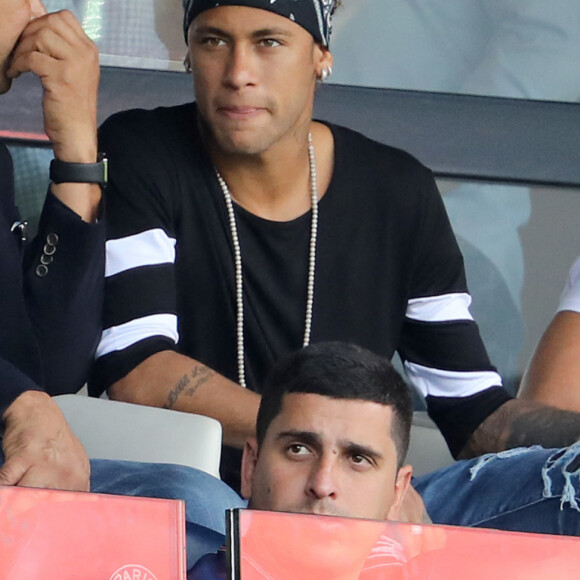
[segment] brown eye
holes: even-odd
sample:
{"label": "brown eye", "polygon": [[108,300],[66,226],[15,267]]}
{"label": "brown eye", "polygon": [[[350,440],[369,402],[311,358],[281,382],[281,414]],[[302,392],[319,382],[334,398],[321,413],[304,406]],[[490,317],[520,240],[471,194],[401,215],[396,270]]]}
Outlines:
{"label": "brown eye", "polygon": [[307,455],[310,453],[309,449],[305,446],[304,445],[295,443],[295,444],[290,445],[287,449],[288,454],[294,456],[302,456]]}
{"label": "brown eye", "polygon": [[215,37],[205,37],[200,40],[200,44],[212,47],[224,46],[226,42],[222,39]]}
{"label": "brown eye", "polygon": [[268,39],[263,39],[260,41],[260,45],[265,47],[268,48],[274,48],[280,46],[281,46],[281,44],[278,40],[270,38],[266,38]]}
{"label": "brown eye", "polygon": [[351,457],[352,464],[353,463],[358,466],[370,466],[371,462],[368,458],[363,455],[359,454],[353,454]]}

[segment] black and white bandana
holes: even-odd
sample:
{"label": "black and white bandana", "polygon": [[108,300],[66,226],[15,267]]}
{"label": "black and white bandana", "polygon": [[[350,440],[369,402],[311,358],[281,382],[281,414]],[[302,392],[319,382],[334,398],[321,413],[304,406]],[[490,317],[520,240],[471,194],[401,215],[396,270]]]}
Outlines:
{"label": "black and white bandana", "polygon": [[337,0],[183,0],[184,12],[184,34],[187,42],[188,29],[192,21],[203,11],[221,6],[245,6],[267,10],[288,18],[304,28],[319,42],[324,46],[329,46],[331,31],[331,16]]}

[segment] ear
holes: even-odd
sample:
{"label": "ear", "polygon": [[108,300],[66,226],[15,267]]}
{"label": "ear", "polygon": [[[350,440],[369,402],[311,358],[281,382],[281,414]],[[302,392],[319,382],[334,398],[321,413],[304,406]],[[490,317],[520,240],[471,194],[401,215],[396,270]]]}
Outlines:
{"label": "ear", "polygon": [[388,512],[387,517],[388,520],[399,520],[399,512],[405,495],[410,485],[413,469],[411,465],[403,465],[398,471],[395,483],[393,502]]}
{"label": "ear", "polygon": [[323,70],[328,69],[332,70],[333,62],[333,56],[329,49],[323,46],[319,43],[316,43],[314,50],[314,62],[316,74],[317,78],[322,78]]}
{"label": "ear", "polygon": [[241,470],[241,494],[244,499],[250,499],[252,490],[253,478],[258,458],[259,448],[256,438],[249,438],[246,442],[243,450]]}
{"label": "ear", "polygon": [[184,68],[187,73],[191,73],[192,72],[190,55],[189,50],[188,51],[185,56],[183,62]]}

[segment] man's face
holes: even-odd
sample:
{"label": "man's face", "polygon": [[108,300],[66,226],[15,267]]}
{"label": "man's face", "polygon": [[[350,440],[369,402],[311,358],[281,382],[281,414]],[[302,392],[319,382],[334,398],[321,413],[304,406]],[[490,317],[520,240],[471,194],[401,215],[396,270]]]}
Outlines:
{"label": "man's face", "polygon": [[285,139],[293,139],[301,128],[306,135],[311,118],[316,78],[333,61],[330,53],[315,42],[307,31],[289,19],[266,10],[241,6],[224,6],[204,11],[192,23],[189,30],[189,55],[193,73],[196,99],[201,117],[209,132],[211,143],[220,152],[228,154],[256,155],[268,150],[275,144]]}
{"label": "man's face", "polygon": [[242,494],[250,500],[250,507],[256,509],[376,519],[396,519],[402,497],[410,481],[411,467],[406,466],[398,470],[395,443],[391,437],[392,407],[360,400],[335,399],[313,394],[294,393],[284,396],[281,413],[271,422],[260,449],[254,440],[249,441],[244,450],[242,470]]}
{"label": "man's face", "polygon": [[46,13],[44,6],[40,0],[0,0],[0,94],[7,92],[11,85],[11,80],[7,78],[6,73],[10,63],[10,56],[22,32],[30,21]]}

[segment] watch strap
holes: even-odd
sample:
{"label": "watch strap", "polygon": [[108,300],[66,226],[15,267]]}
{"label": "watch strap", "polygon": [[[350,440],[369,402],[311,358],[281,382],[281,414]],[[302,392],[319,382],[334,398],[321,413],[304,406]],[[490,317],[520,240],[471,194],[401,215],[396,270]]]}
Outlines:
{"label": "watch strap", "polygon": [[103,154],[99,154],[99,161],[95,163],[75,163],[62,161],[57,159],[53,159],[50,164],[50,179],[54,184],[67,183],[94,183],[103,186],[107,185],[108,175],[108,160]]}

